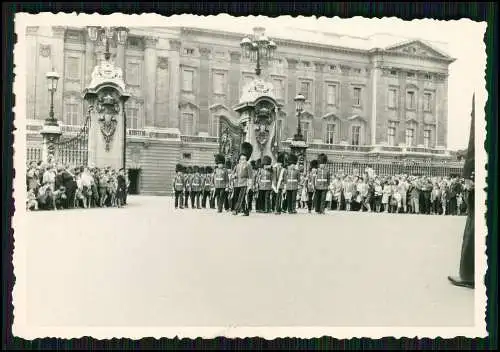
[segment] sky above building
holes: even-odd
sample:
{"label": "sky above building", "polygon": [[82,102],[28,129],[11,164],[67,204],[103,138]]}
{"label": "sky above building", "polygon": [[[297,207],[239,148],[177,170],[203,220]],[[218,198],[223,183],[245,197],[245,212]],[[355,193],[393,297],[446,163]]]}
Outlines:
{"label": "sky above building", "polygon": [[282,16],[277,18],[269,18],[261,16],[235,17],[224,14],[216,16],[177,15],[169,17],[167,26],[181,26],[213,29],[251,34],[254,26],[266,27],[266,35],[299,40],[326,41],[352,47],[367,48],[377,44],[390,45],[410,39],[422,39],[456,59],[449,67],[448,94],[448,149],[464,149],[468,144],[472,95],[476,92],[476,119],[484,119],[484,108],[487,97],[485,87],[486,48],[483,41],[486,24],[464,19],[457,21],[420,20],[406,21],[395,18],[371,19],[356,17],[350,19],[303,17]]}

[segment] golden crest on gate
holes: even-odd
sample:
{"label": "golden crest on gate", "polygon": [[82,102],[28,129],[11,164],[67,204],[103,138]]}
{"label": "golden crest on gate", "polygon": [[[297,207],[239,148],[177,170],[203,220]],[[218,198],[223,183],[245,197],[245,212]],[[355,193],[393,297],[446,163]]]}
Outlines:
{"label": "golden crest on gate", "polygon": [[105,147],[106,151],[110,151],[110,144],[112,140],[116,130],[117,122],[117,116],[120,112],[120,106],[117,99],[109,92],[104,92],[98,99],[97,103],[96,110],[99,116],[98,120],[100,124],[100,129],[105,141]]}

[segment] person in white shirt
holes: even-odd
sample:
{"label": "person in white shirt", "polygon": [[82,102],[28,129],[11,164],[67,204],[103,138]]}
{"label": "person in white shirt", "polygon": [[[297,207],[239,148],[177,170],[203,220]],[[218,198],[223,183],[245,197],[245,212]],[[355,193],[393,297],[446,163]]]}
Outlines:
{"label": "person in white shirt", "polygon": [[43,183],[44,185],[48,185],[50,187],[51,191],[54,191],[55,185],[55,183],[56,173],[55,173],[53,165],[48,165],[47,169],[46,170],[43,175]]}

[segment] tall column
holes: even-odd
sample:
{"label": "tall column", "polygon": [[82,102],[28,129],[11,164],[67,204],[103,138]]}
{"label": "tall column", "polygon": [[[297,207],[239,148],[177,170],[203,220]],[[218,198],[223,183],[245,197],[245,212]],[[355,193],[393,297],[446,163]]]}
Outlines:
{"label": "tall column", "polygon": [[241,75],[241,63],[240,65],[241,53],[239,52],[231,52],[230,54],[231,62],[229,74],[229,106],[235,106],[239,101],[239,93],[240,95],[239,83]]}
{"label": "tall column", "polygon": [[155,127],[155,113],[156,91],[156,75],[157,59],[156,46],[158,39],[154,37],[145,37],[145,49],[144,54],[145,70],[146,82],[145,111],[145,115],[146,127]]}
{"label": "tall column", "polygon": [[65,44],[65,34],[66,28],[58,26],[56,27],[52,27],[53,37],[53,42],[52,55],[51,59],[53,68],[61,75],[61,77],[58,84],[58,88],[54,95],[54,110],[55,116],[59,121],[63,121],[63,98],[65,75],[65,52],[64,48]]}
{"label": "tall column", "polygon": [[167,57],[158,57],[157,60],[156,79],[157,77],[156,92],[156,111],[155,126],[161,128],[166,128],[168,125],[168,115],[169,113],[168,109],[169,89],[169,66]]}
{"label": "tall column", "polygon": [[296,72],[297,60],[293,58],[286,58],[288,65],[288,73],[287,77],[288,91],[287,102],[285,102],[286,107],[287,117],[284,122],[285,126],[282,127],[286,131],[286,135],[284,139],[292,138],[296,131],[297,121],[297,117],[295,111],[295,104],[294,99],[297,93],[297,85]]}
{"label": "tall column", "polygon": [[123,70],[121,71],[124,72],[125,72],[126,68],[126,55],[125,44],[123,44],[117,43],[116,54],[115,65]]}
{"label": "tall column", "polygon": [[86,33],[85,38],[85,80],[84,85],[85,87],[89,85],[91,81],[91,76],[94,69],[97,63],[96,62],[95,44],[90,39],[88,35],[88,33]]}
{"label": "tall column", "polygon": [[209,63],[210,57],[210,49],[201,47],[200,50],[201,59],[200,60],[200,68],[199,73],[200,77],[199,96],[199,114],[198,127],[198,132],[209,132],[209,97],[211,88],[210,61]]}
{"label": "tall column", "polygon": [[371,110],[370,137],[371,145],[373,146],[377,144],[377,94],[378,86],[377,88],[380,72],[380,68],[378,63],[374,63],[371,72]]}
{"label": "tall column", "polygon": [[315,99],[314,104],[314,118],[312,122],[314,130],[314,137],[323,139],[322,122],[322,117],[324,113],[323,107],[325,99],[324,94],[324,86],[323,73],[324,63],[320,62],[315,62],[314,83],[315,94],[314,95]]}
{"label": "tall column", "polygon": [[38,62],[39,54],[37,50],[38,39],[37,37],[38,27],[26,27],[27,43],[27,50],[26,54],[28,58],[33,58],[33,60],[30,64],[33,70],[28,70],[26,80],[27,89],[26,104],[26,118],[35,120],[37,117],[36,105],[37,89],[42,87],[37,87],[37,82]]}
{"label": "tall column", "polygon": [[169,103],[168,126],[175,128],[180,128],[179,104],[180,90],[180,52],[181,42],[178,40],[169,40],[170,50],[170,84]]}

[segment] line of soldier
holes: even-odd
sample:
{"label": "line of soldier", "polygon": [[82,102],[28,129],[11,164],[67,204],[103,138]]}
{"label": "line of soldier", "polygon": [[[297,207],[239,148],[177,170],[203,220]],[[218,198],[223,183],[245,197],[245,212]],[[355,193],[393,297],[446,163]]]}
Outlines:
{"label": "line of soldier", "polygon": [[296,214],[297,194],[301,186],[306,187],[308,195],[307,207],[310,213],[314,207],[315,212],[319,214],[325,214],[326,196],[330,182],[330,172],[326,166],[328,157],[324,154],[320,154],[317,160],[312,160],[304,182],[301,185],[301,172],[297,164],[298,160],[295,154],[279,153],[276,164],[272,165],[272,160],[269,156],[265,156],[261,159],[249,162],[252,151],[251,145],[243,143],[238,164],[233,166],[230,160],[225,160],[224,156],[220,154],[215,155],[215,170],[210,167],[200,168],[196,166],[192,167],[185,167],[180,164],[176,165],[176,175],[174,179],[173,186],[175,197],[175,208],[187,208],[191,198],[191,208],[200,209],[199,201],[201,196],[202,200],[201,207],[207,208],[207,199],[209,207],[221,214],[224,210],[235,215],[242,214],[248,216],[253,209],[253,205],[255,200],[255,212],[260,213],[274,213],[278,215],[284,212]]}

